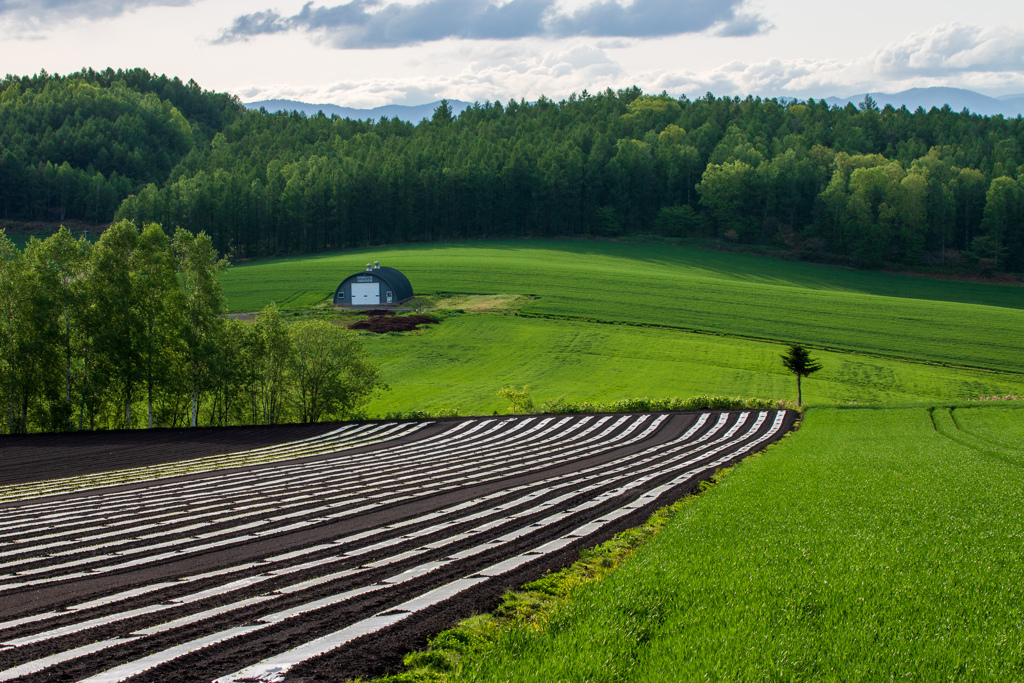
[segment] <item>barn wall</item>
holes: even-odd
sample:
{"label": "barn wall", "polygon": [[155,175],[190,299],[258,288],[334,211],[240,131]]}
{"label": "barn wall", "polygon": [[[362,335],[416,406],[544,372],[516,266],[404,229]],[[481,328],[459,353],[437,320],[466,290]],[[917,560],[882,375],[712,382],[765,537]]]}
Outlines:
{"label": "barn wall", "polygon": [[335,305],[353,305],[352,300],[352,284],[355,283],[361,284],[370,283],[378,284],[379,290],[379,305],[388,305],[387,296],[388,292],[392,292],[392,303],[396,303],[394,294],[390,285],[379,277],[369,272],[364,272],[350,276],[344,280],[335,292],[334,301]]}

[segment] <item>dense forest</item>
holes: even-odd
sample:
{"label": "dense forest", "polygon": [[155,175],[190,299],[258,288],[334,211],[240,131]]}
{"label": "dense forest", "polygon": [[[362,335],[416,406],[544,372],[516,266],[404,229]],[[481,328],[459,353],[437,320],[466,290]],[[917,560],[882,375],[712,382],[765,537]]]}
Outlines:
{"label": "dense forest", "polygon": [[109,223],[122,200],[151,183],[164,184],[188,152],[208,146],[213,135],[244,111],[236,97],[204,91],[195,83],[153,75],[144,70],[108,71],[87,70],[64,77],[45,73],[27,77],[6,76],[0,83],[0,217],[10,221],[60,221],[72,219]]}
{"label": "dense forest", "polygon": [[636,88],[570,96],[567,100],[477,104],[454,117],[445,104],[418,126],[397,120],[365,121],[246,110],[232,97],[140,71],[6,77],[0,90],[0,208],[7,219],[78,218],[97,221],[122,219],[209,234],[216,248],[236,258],[323,251],[371,244],[494,237],[659,235],[778,247],[805,257],[872,267],[888,265],[1024,271],[1024,120],[940,110],[880,108],[869,99],[841,109],[813,100],[798,102],[706,96],[697,100],[645,94]]}
{"label": "dense forest", "polygon": [[352,417],[382,383],[378,369],[368,361],[353,333],[319,319],[287,325],[273,305],[257,315],[254,325],[223,317],[225,305],[217,275],[226,266],[208,236],[177,229],[171,238],[158,224],[147,224],[141,231],[127,220],[112,224],[94,244],[63,229],[43,240],[31,239],[23,252],[0,230],[0,433],[94,429],[306,422]]}

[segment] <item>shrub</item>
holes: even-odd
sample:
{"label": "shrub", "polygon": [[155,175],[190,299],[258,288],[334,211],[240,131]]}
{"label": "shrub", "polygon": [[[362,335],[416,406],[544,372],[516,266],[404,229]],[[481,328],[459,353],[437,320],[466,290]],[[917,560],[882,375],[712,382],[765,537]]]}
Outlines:
{"label": "shrub", "polygon": [[496,393],[499,397],[510,401],[510,408],[513,413],[527,413],[533,410],[534,406],[533,400],[530,394],[530,389],[529,385],[525,385],[519,389],[514,386],[503,387]]}

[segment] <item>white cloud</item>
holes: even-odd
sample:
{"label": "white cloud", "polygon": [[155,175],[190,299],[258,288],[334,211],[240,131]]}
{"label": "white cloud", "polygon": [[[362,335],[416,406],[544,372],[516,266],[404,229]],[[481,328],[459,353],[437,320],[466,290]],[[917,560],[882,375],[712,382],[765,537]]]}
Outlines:
{"label": "white cloud", "polygon": [[441,76],[422,71],[407,77],[379,77],[361,81],[336,82],[328,87],[269,86],[244,91],[248,101],[280,97],[361,107],[372,107],[390,103],[419,104],[444,97],[469,101],[506,100],[511,97],[534,100],[542,94],[557,100],[585,89],[594,92],[637,85],[646,91],[698,97],[709,91],[717,95],[744,95],[813,97],[844,96],[865,92],[896,92],[916,87],[942,86],[959,87],[996,94],[1024,91],[1024,71],[1019,66],[1024,38],[1008,29],[988,30],[970,26],[944,25],[911,36],[849,61],[830,59],[775,59],[759,62],[732,61],[707,70],[652,69],[628,72],[615,57],[630,46],[608,45],[593,39],[580,42],[556,41],[554,50],[551,43],[539,40],[507,42],[475,41],[451,41],[432,56],[439,62],[462,65]]}
{"label": "white cloud", "polygon": [[414,3],[373,0],[350,0],[333,6],[317,6],[308,1],[297,13],[290,15],[269,9],[239,16],[221,34],[217,42],[228,43],[271,34],[300,32],[340,49],[386,48],[434,42],[451,38],[473,40],[514,40],[531,37],[561,38],[577,36],[606,37],[644,37],[678,35],[713,30],[720,36],[747,36],[769,31],[772,25],[761,16],[741,9],[745,0],[633,0],[623,3],[618,0],[597,0],[568,6],[555,0],[424,0]]}
{"label": "white cloud", "polygon": [[18,26],[43,28],[45,24],[55,22],[66,22],[83,18],[91,20],[105,19],[118,16],[147,6],[189,6],[193,0],[46,0],[42,2],[30,0],[0,0],[0,16]]}
{"label": "white cloud", "polygon": [[721,95],[789,95],[801,97],[823,97],[861,92],[895,92],[917,87],[958,87],[986,92],[1018,92],[1024,89],[1024,33],[1003,27],[986,29],[959,24],[938,26],[876,50],[862,57],[845,62],[832,59],[778,59],[755,63],[731,62],[714,69],[698,72],[655,71],[644,74],[640,80],[651,84],[653,89],[695,95],[708,91]]}
{"label": "white cloud", "polygon": [[1024,32],[1006,27],[994,27],[986,28],[955,23],[937,26],[926,32],[910,36],[902,42],[888,46],[878,51],[873,58],[875,70],[879,75],[894,78],[904,78],[914,76],[945,76],[968,72],[988,73],[999,72],[1019,72],[1024,70]]}
{"label": "white cloud", "polygon": [[420,104],[444,97],[468,101],[506,101],[510,98],[534,100],[542,95],[558,99],[586,89],[594,91],[610,87],[623,87],[629,84],[620,82],[627,79],[621,68],[604,50],[588,45],[575,45],[552,51],[531,53],[500,46],[481,44],[469,49],[471,61],[456,74],[428,76],[419,75],[406,78],[382,77],[368,79],[338,81],[325,86],[298,87],[288,84],[248,87],[239,91],[246,102],[270,99],[294,99],[314,103],[334,103],[353,107],[370,108],[387,104]]}

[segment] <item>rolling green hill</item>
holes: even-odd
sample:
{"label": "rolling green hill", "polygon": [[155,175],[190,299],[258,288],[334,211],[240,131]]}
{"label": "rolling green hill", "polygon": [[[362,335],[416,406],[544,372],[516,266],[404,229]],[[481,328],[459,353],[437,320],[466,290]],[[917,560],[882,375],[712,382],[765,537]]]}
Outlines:
{"label": "rolling green hill", "polygon": [[287,307],[308,305],[329,297],[339,282],[371,259],[406,272],[419,295],[442,292],[530,294],[539,298],[523,307],[522,314],[669,327],[760,339],[803,343],[823,348],[1009,372],[1024,372],[1024,287],[965,283],[776,260],[764,257],[666,246],[582,241],[507,241],[376,248],[324,256],[254,262],[233,267],[222,279],[232,311],[257,310],[273,300]]}
{"label": "rolling green hill", "polygon": [[746,461],[703,496],[685,501],[663,532],[600,582],[573,585],[565,602],[539,618],[489,628],[485,616],[436,641],[457,651],[414,655],[409,661],[441,663],[429,680],[517,681],[582,680],[1010,680],[1024,672],[1020,649],[1021,559],[1021,404],[955,403],[987,395],[1024,394],[1024,289],[840,269],[745,255],[638,244],[527,241],[399,247],[241,265],[224,276],[225,289],[234,310],[257,309],[273,299],[295,307],[324,300],[342,279],[375,258],[408,274],[418,293],[533,295],[500,312],[454,315],[420,332],[364,336],[365,346],[393,387],[370,406],[370,413],[454,406],[465,413],[507,410],[494,391],[504,384],[531,384],[538,403],[564,395],[571,401],[702,394],[793,397],[795,387],[778,360],[786,341],[813,344],[824,368],[803,384],[811,405],[872,403],[887,409],[811,407],[800,429],[766,455]]}
{"label": "rolling green hill", "polygon": [[[786,349],[781,344],[664,329],[482,314],[452,317],[419,333],[366,335],[363,343],[392,387],[369,405],[369,415],[424,409],[456,408],[463,414],[505,412],[509,405],[494,393],[504,384],[530,385],[537,405],[565,394],[567,401],[611,401],[640,396],[664,397],[706,394],[796,399],[795,379],[783,369],[779,357]],[[1024,375],[944,367],[848,353],[815,352],[825,368],[804,382],[804,400],[817,405],[850,402],[895,403],[968,400],[984,395],[1024,394]]]}

